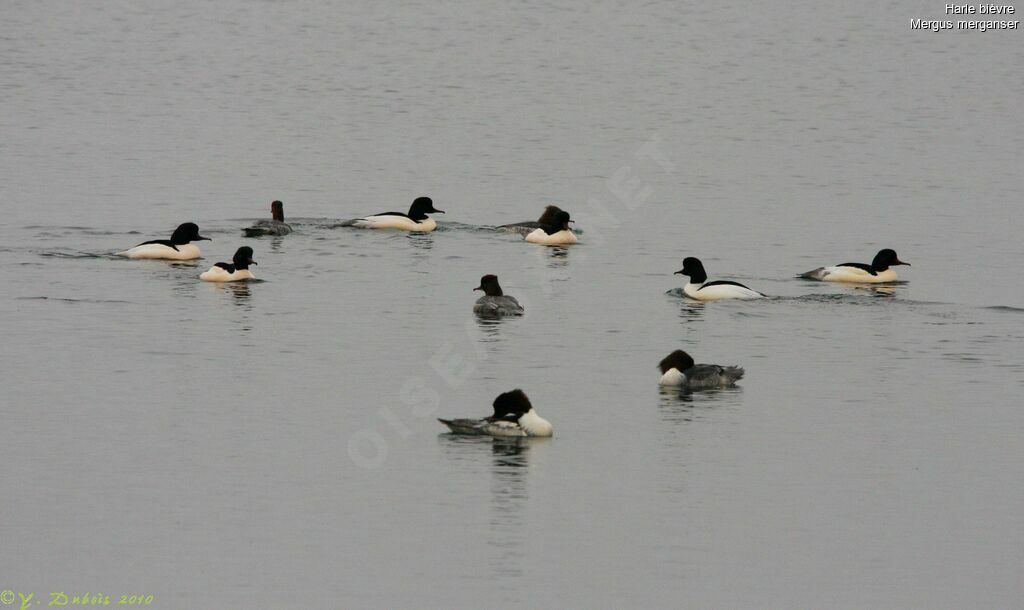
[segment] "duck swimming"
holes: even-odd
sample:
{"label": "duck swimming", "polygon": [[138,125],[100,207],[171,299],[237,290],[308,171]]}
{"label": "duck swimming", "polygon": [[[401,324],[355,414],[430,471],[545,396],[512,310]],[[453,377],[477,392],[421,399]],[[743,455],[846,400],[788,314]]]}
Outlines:
{"label": "duck swimming", "polygon": [[706,389],[733,386],[744,374],[744,368],[737,366],[723,366],[711,364],[696,364],[690,355],[682,350],[676,350],[664,358],[658,366],[662,373],[659,384],[663,386],[673,386],[691,389]]}
{"label": "duck swimming", "polygon": [[115,253],[118,256],[122,256],[133,259],[193,260],[201,257],[200,248],[189,242],[211,239],[200,235],[198,227],[195,223],[188,222],[179,225],[168,240],[155,240],[144,242],[127,250]]}
{"label": "duck swimming", "polygon": [[247,246],[238,248],[231,263],[218,262],[207,271],[200,275],[201,280],[209,282],[229,282],[255,279],[255,277],[249,270],[249,266],[258,264],[252,260],[253,253],[253,249]]}
{"label": "duck swimming", "polygon": [[428,197],[417,197],[410,206],[408,214],[397,212],[387,212],[361,218],[354,219],[343,222],[340,226],[349,226],[358,228],[379,229],[386,229],[390,228],[414,232],[429,232],[434,231],[437,225],[435,220],[426,215],[430,213],[444,213],[444,211],[433,208],[432,200]]}
{"label": "duck swimming", "polygon": [[262,219],[257,221],[253,226],[242,229],[246,237],[254,237],[268,235],[276,236],[287,235],[293,231],[292,227],[288,224],[284,222],[283,203],[278,200],[272,201],[272,220]]}
{"label": "duck swimming", "polygon": [[455,434],[482,435],[500,437],[549,437],[553,435],[553,428],[549,422],[537,415],[525,393],[520,388],[499,395],[493,402],[494,415],[481,419],[438,419]]}
{"label": "duck swimming", "polygon": [[484,295],[475,302],[473,309],[475,314],[487,316],[522,315],[525,310],[513,296],[504,295],[496,275],[486,275],[481,278],[479,287],[472,289],[484,291]]}
{"label": "duck swimming", "polygon": [[880,283],[893,282],[897,280],[897,274],[891,267],[901,265],[910,266],[910,263],[900,261],[895,251],[891,249],[882,249],[876,255],[870,265],[859,263],[845,263],[834,266],[818,268],[799,275],[800,278],[822,281],[853,283]]}
{"label": "duck swimming", "polygon": [[764,294],[753,290],[742,284],[733,281],[721,280],[708,282],[706,273],[700,260],[694,257],[688,257],[683,260],[683,269],[674,273],[687,275],[690,279],[683,289],[684,294],[693,299],[701,301],[709,301],[727,299],[752,299],[765,298]]}

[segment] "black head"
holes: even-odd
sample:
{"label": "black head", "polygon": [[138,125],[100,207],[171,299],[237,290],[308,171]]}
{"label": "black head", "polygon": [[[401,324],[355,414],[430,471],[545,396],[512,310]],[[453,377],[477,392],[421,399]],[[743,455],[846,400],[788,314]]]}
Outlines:
{"label": "black head", "polygon": [[256,265],[257,263],[252,260],[253,252],[253,248],[244,245],[237,250],[233,258],[233,264],[235,268],[240,270],[246,269],[251,265]]}
{"label": "black head", "polygon": [[663,374],[674,368],[682,372],[694,366],[695,362],[684,350],[676,350],[667,356],[657,365]]}
{"label": "black head", "polygon": [[560,208],[554,205],[548,205],[538,220],[538,223],[542,225],[550,225],[555,224],[555,215],[562,211]]}
{"label": "black head", "polygon": [[272,207],[271,207],[273,219],[280,222],[284,222],[283,204],[280,200],[276,200],[272,202]]}
{"label": "black head", "polygon": [[560,227],[560,230],[567,230],[570,228],[568,223],[572,222],[570,218],[570,214],[563,210],[561,210],[556,213],[554,217],[556,226]]}
{"label": "black head", "polygon": [[569,213],[563,210],[558,210],[553,216],[553,221],[549,224],[544,225],[543,228],[546,233],[550,235],[561,231],[570,229],[569,224],[571,221]]}
{"label": "black head", "polygon": [[413,202],[410,207],[408,215],[412,220],[421,220],[427,218],[426,214],[433,213],[444,213],[444,211],[436,209],[433,206],[432,199],[428,197],[418,197]]}
{"label": "black head", "polygon": [[899,260],[896,252],[891,249],[882,249],[877,253],[872,262],[872,267],[874,270],[879,272],[884,271],[891,266],[904,265],[910,266],[910,264]]}
{"label": "black head", "polygon": [[497,276],[489,274],[481,277],[480,286],[472,290],[482,290],[487,296],[502,296],[503,292],[499,284]]}
{"label": "black head", "polygon": [[500,395],[493,401],[494,412],[493,419],[508,419],[513,421],[518,420],[519,416],[523,415],[531,410],[532,406],[528,398],[521,389],[515,389]]}
{"label": "black head", "polygon": [[673,274],[681,274],[690,277],[692,282],[697,283],[704,283],[707,279],[707,275],[701,261],[694,257],[686,257],[683,261],[683,268]]}
{"label": "black head", "polygon": [[172,235],[170,241],[176,245],[182,245],[187,244],[192,241],[207,240],[211,238],[200,236],[198,226],[194,223],[189,222],[179,225]]}

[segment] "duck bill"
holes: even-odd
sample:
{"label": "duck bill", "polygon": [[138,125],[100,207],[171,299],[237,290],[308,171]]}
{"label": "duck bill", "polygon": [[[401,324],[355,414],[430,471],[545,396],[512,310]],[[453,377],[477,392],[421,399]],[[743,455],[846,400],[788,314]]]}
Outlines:
{"label": "duck bill", "polygon": [[680,270],[673,273],[674,275],[677,274],[684,274],[684,271],[682,270]]}
{"label": "duck bill", "polygon": [[898,265],[911,266],[911,264],[910,263],[901,261],[897,259],[893,264],[894,265]]}
{"label": "duck bill", "polygon": [[204,240],[212,241],[212,239],[207,237],[201,236],[197,236],[195,239],[195,241]]}
{"label": "duck bill", "polygon": [[259,264],[255,261],[250,259],[248,262],[251,265],[257,265]]}
{"label": "duck bill", "polygon": [[474,287],[473,291],[483,290],[483,286],[479,286],[475,288]]}
{"label": "duck bill", "polygon": [[442,210],[434,209],[430,212],[433,213],[438,213],[442,214],[446,213]]}

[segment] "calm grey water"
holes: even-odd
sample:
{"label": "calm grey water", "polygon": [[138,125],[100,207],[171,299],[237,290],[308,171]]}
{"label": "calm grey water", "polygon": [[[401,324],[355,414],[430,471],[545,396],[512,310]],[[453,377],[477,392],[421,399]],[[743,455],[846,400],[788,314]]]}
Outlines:
{"label": "calm grey water", "polygon": [[[1008,608],[1024,604],[1024,410],[1024,290],[1020,288],[1024,54],[1019,32],[911,32],[910,17],[944,19],[942,3],[575,3],[535,6],[505,3],[66,3],[8,0],[0,24],[0,284],[2,406],[0,410],[0,588],[49,600],[49,593],[152,594],[157,608],[582,606]],[[494,395],[521,386],[556,429],[556,438],[519,444],[446,436],[435,417],[486,415]],[[702,361],[744,365],[748,375],[735,390],[684,395],[659,392],[654,364],[678,347]],[[803,282],[792,276],[822,264],[869,260],[883,246],[912,263],[890,293]],[[765,302],[690,304],[673,294],[682,257],[702,257],[712,277],[736,279],[775,297]],[[566,251],[537,247],[480,227],[534,218],[552,201],[574,213],[583,243]],[[159,236],[190,219],[212,237],[197,265],[113,259],[108,253]],[[338,219],[404,207],[420,194],[448,212],[433,235],[330,229]],[[526,317],[495,323],[472,318],[473,289],[487,272],[527,306]],[[241,245],[253,246],[261,283],[226,287],[199,283],[197,274]],[[239,228],[268,213],[271,199],[282,199],[297,232],[283,239],[242,239]]]}

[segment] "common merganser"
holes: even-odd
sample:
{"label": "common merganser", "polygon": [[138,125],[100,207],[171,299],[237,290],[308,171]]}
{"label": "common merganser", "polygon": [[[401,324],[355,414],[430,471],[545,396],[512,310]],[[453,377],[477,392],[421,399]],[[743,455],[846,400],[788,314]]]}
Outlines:
{"label": "common merganser", "polygon": [[693,299],[703,301],[709,301],[727,299],[753,299],[764,298],[765,295],[734,281],[722,280],[708,282],[706,273],[700,260],[694,257],[688,257],[683,260],[683,269],[674,273],[687,275],[690,279],[683,289],[684,294]]}
{"label": "common merganser", "polygon": [[500,437],[550,437],[554,433],[551,424],[536,413],[524,392],[520,388],[499,395],[493,402],[494,415],[481,419],[438,419],[455,434],[484,435]]}
{"label": "common merganser", "polygon": [[504,294],[496,276],[491,274],[482,276],[479,286],[473,290],[482,290],[485,296],[480,297],[475,303],[473,309],[474,313],[486,316],[523,315],[524,309],[515,298]]}
{"label": "common merganser", "polygon": [[900,261],[895,251],[891,249],[882,249],[876,255],[870,265],[859,263],[845,263],[835,266],[821,267],[799,275],[800,278],[822,281],[854,283],[880,283],[893,282],[897,280],[897,274],[891,267],[901,265],[910,266],[910,263]]}
{"label": "common merganser", "polygon": [[723,366],[711,364],[696,364],[690,355],[682,350],[676,350],[664,358],[658,366],[662,373],[659,384],[663,386],[676,386],[691,389],[701,389],[733,386],[744,374],[744,368],[737,366]]}
{"label": "common merganser", "polygon": [[381,229],[391,228],[415,232],[429,232],[434,230],[437,225],[435,220],[427,216],[428,213],[444,213],[444,211],[433,208],[432,200],[428,197],[417,197],[410,206],[408,214],[397,212],[388,212],[342,222],[340,226],[350,226],[358,228]]}
{"label": "common merganser", "polygon": [[272,202],[272,220],[262,219],[257,221],[253,226],[243,229],[245,236],[250,237],[269,235],[276,236],[287,235],[293,231],[292,227],[288,224],[284,222],[283,203],[278,200]]}
{"label": "common merganser", "polygon": [[169,240],[155,240],[144,242],[127,250],[115,254],[132,259],[192,260],[201,257],[200,248],[189,242],[210,239],[199,235],[199,229],[195,223],[188,222],[178,226]]}
{"label": "common merganser", "polygon": [[218,262],[207,271],[200,275],[200,280],[211,282],[228,282],[254,279],[254,275],[249,270],[249,266],[258,264],[252,260],[253,253],[253,249],[247,246],[238,248],[233,258],[233,263]]}
{"label": "common merganser", "polygon": [[569,226],[571,221],[569,213],[563,210],[559,210],[553,214],[553,219],[551,223],[545,224],[529,233],[525,237],[525,241],[545,245],[569,245],[578,243],[578,239]]}

